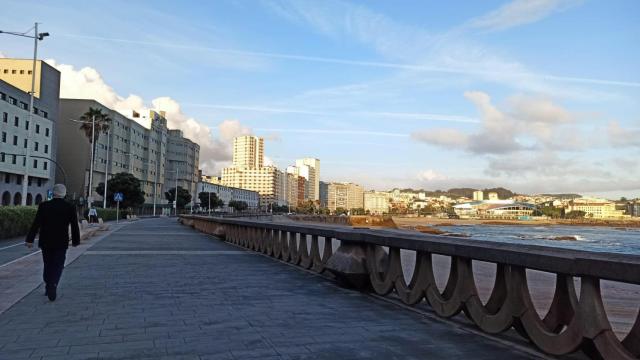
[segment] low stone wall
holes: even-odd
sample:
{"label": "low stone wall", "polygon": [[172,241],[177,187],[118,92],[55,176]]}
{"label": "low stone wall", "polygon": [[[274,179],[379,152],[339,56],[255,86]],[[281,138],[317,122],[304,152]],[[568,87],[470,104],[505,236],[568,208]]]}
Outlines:
{"label": "low stone wall", "polygon": [[[609,359],[640,359],[640,314],[629,332],[620,340],[614,332],[604,307],[600,284],[601,279],[630,284],[640,284],[640,257],[635,255],[607,254],[530,245],[511,244],[426,234],[404,234],[393,231],[314,224],[266,222],[237,219],[221,219],[193,216],[182,216],[180,221],[201,231],[212,234],[220,233],[230,243],[321,273],[327,271],[343,284],[383,296],[394,293],[399,300],[408,305],[427,304],[437,315],[448,318],[463,313],[481,330],[491,334],[498,334],[513,328],[526,339],[543,351],[553,355],[567,355],[581,350],[590,357]],[[555,292],[548,312],[542,318],[537,312],[529,288],[527,269],[554,274],[556,278]],[[495,284],[485,305],[480,299],[474,277],[473,260],[496,264]],[[434,275],[433,254],[449,256],[451,263],[448,279],[443,291],[438,288]],[[410,282],[406,282],[400,254],[402,250],[416,252],[416,262]],[[333,239],[340,241],[340,245],[334,252]],[[574,281],[580,278],[580,290],[575,289]],[[325,239],[320,247],[319,238]]]}

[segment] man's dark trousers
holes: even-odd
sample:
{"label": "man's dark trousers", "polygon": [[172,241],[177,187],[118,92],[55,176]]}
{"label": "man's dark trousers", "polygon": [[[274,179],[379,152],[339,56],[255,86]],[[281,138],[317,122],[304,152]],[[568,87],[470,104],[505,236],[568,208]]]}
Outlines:
{"label": "man's dark trousers", "polygon": [[43,263],[44,261],[43,279],[45,284],[50,285],[57,286],[61,277],[66,257],[66,253],[67,249],[42,249]]}

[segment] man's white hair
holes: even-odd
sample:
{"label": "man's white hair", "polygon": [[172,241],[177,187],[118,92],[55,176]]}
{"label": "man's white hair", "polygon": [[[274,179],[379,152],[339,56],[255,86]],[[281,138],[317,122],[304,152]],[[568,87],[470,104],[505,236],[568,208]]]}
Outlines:
{"label": "man's white hair", "polygon": [[55,184],[53,187],[53,197],[56,198],[63,198],[66,196],[67,190],[65,185],[63,184]]}

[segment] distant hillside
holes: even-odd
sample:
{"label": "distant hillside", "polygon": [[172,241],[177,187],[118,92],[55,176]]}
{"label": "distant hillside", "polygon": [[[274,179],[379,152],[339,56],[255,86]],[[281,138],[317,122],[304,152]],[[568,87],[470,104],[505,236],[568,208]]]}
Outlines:
{"label": "distant hillside", "polygon": [[560,199],[569,199],[580,198],[583,196],[579,194],[563,193],[559,193],[561,194],[540,194],[541,196],[545,196],[552,197]]}
{"label": "distant hillside", "polygon": [[[462,197],[473,198],[473,192],[477,190],[472,188],[453,188],[445,191],[441,190],[431,191],[427,191],[427,196],[446,196],[454,198]],[[497,192],[499,199],[507,199],[517,194],[510,190],[500,187],[496,188],[482,189],[484,196],[486,199],[489,192]]]}

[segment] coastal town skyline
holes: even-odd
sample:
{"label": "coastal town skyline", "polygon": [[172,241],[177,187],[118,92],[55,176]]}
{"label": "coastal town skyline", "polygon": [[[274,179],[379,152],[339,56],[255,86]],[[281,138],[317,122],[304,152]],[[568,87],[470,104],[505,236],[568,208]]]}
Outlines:
{"label": "coastal town skyline", "polygon": [[[611,198],[636,198],[640,192],[638,154],[640,134],[638,92],[637,50],[607,27],[615,21],[617,28],[636,33],[639,26],[620,14],[638,10],[635,3],[598,4],[578,1],[540,1],[538,7],[524,9],[521,1],[467,5],[462,13],[436,17],[437,3],[430,13],[414,2],[415,14],[379,5],[344,2],[264,1],[252,7],[228,1],[205,6],[198,17],[188,6],[174,14],[170,5],[114,7],[105,11],[107,24],[126,24],[108,31],[87,27],[79,14],[98,5],[66,2],[54,8],[32,2],[6,2],[7,10],[27,6],[53,36],[41,44],[41,56],[61,72],[61,97],[91,98],[115,109],[157,109],[166,111],[169,122],[202,147],[201,163],[207,173],[217,173],[231,162],[230,144],[234,136],[249,133],[264,137],[268,148],[267,160],[283,169],[298,157],[311,156],[323,159],[323,181],[352,181],[371,189],[420,188],[431,190],[460,187],[489,188],[502,186],[519,193],[574,193]],[[29,57],[29,44],[7,36],[0,51],[3,57]],[[535,36],[553,32],[570,22],[576,32],[557,31],[553,41],[541,44]],[[234,20],[242,14],[257,21],[243,28],[218,16],[219,12]],[[26,26],[23,19],[6,19],[3,28],[20,30]],[[271,41],[264,40],[271,33],[298,33]],[[151,19],[167,24],[163,29],[147,26]],[[406,49],[406,40],[422,46]],[[586,20],[598,18],[597,27]],[[117,54],[119,62],[108,60]]]}

